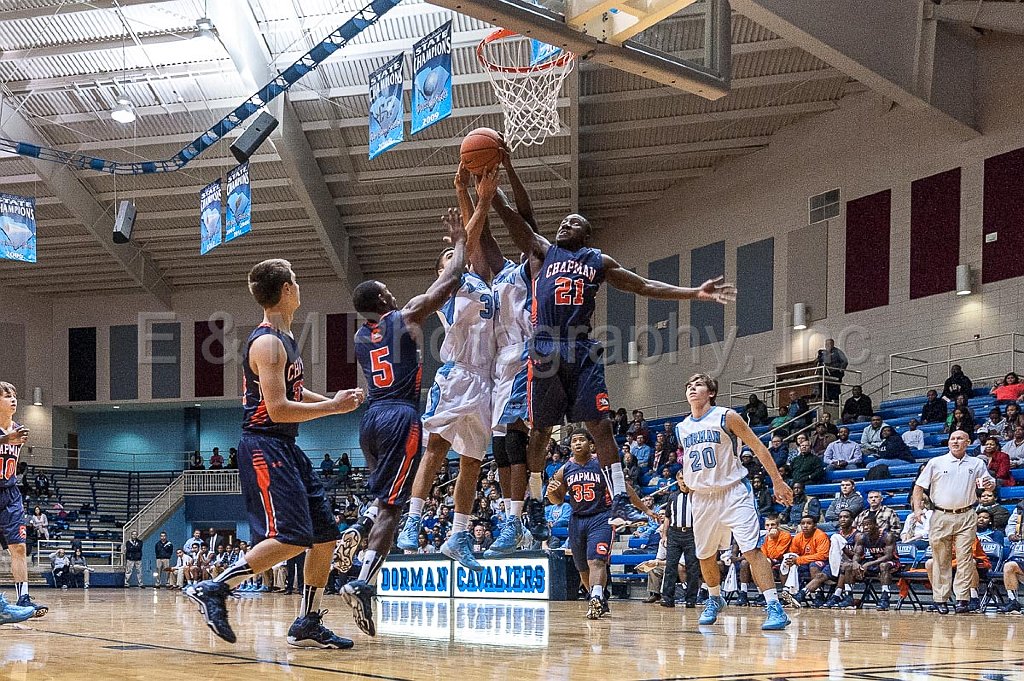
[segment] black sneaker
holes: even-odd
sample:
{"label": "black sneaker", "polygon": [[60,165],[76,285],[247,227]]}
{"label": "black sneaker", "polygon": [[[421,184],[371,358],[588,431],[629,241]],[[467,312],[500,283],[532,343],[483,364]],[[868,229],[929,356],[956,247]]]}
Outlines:
{"label": "black sneaker", "polygon": [[1021,612],[1022,608],[1018,600],[1012,599],[1003,605],[999,607],[999,612],[1006,614],[1013,612]]}
{"label": "black sneaker", "polygon": [[375,587],[362,580],[353,580],[345,585],[342,589],[342,596],[347,604],[351,607],[357,625],[362,632],[371,637],[375,636],[376,629],[373,617],[373,601],[376,595]]}
{"label": "black sneaker", "polygon": [[888,611],[890,608],[890,593],[883,591],[880,596],[877,602],[876,606],[876,610],[881,611]]}
{"label": "black sneaker", "polygon": [[819,609],[823,607],[826,601],[824,594],[819,590],[814,593],[814,596],[811,605],[812,608]]}
{"label": "black sneaker", "polygon": [[352,640],[335,635],[332,631],[322,625],[322,620],[327,610],[315,611],[296,619],[289,629],[287,637],[287,643],[292,646],[302,648],[335,649],[347,649],[352,648],[354,644]]}
{"label": "black sneaker", "polygon": [[226,602],[227,597],[231,595],[232,590],[226,583],[210,580],[206,580],[184,588],[184,594],[198,605],[210,629],[220,638],[230,643],[236,643],[236,637],[228,621]]}
{"label": "black sneaker", "polygon": [[606,615],[610,615],[609,599],[607,590],[603,593],[602,604],[602,618]]}
{"label": "black sneaker", "polygon": [[547,523],[544,513],[544,504],[542,500],[538,499],[529,499],[526,504],[526,508],[527,526],[534,540],[541,541],[547,541],[550,537],[550,529]]}
{"label": "black sneaker", "polygon": [[747,592],[742,590],[737,592],[736,602],[735,605],[742,607],[749,606],[749,597]]}
{"label": "black sneaker", "polygon": [[352,567],[362,541],[368,534],[373,525],[373,521],[365,516],[359,519],[342,533],[336,553],[339,565],[339,571],[346,574]]}
{"label": "black sneaker", "polygon": [[38,604],[32,601],[29,595],[27,593],[18,598],[16,605],[20,607],[31,607],[35,609],[34,618],[40,618],[47,614],[48,610],[47,606]]}

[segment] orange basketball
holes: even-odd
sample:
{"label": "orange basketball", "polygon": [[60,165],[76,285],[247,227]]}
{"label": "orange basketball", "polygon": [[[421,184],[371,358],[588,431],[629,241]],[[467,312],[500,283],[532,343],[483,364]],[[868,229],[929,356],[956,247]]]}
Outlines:
{"label": "orange basketball", "polygon": [[500,133],[490,128],[482,127],[471,131],[464,139],[460,147],[460,155],[462,162],[473,175],[481,175],[501,163],[503,142]]}

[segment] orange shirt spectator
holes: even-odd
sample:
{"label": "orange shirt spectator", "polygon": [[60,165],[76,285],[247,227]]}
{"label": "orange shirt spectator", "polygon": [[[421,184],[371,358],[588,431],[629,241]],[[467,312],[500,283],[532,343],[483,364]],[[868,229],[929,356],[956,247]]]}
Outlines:
{"label": "orange shirt spectator", "polygon": [[[991,561],[983,549],[980,539],[976,539],[973,546],[972,553],[979,570],[986,570],[991,568]],[[951,567],[956,568],[956,560],[954,556]]]}
{"label": "orange shirt spectator", "polygon": [[805,537],[802,531],[793,536],[788,552],[799,554],[796,560],[796,565],[803,565],[815,562],[822,562],[827,561],[829,557],[830,541],[827,535],[821,530],[816,528],[810,538]]}
{"label": "orange shirt spectator", "polygon": [[785,553],[789,551],[792,539],[792,534],[783,530],[778,530],[777,536],[773,537],[770,534],[766,536],[762,546],[762,551],[769,560],[775,561],[780,560]]}

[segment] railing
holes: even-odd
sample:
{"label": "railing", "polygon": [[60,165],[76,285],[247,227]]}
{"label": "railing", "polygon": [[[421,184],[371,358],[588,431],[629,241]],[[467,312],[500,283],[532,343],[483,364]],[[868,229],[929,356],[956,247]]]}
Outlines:
{"label": "railing", "polygon": [[920,394],[932,388],[940,389],[949,375],[951,365],[960,364],[965,374],[970,377],[975,386],[1002,379],[1005,374],[1014,371],[1024,357],[1024,333],[1008,333],[891,354],[889,358],[890,395]]}
{"label": "railing", "polygon": [[[180,471],[190,469],[191,459],[195,452],[172,451],[155,453],[139,453],[84,449],[73,449],[35,446],[32,453],[24,452],[21,459],[31,465],[59,468],[70,468],[82,470],[97,470],[118,472]],[[344,454],[348,454],[352,467],[365,466],[365,457],[359,447],[345,448],[312,448],[303,450],[316,468],[325,454],[330,454],[336,462]],[[198,450],[204,466],[207,470],[213,450]],[[220,447],[220,452],[226,469],[229,457],[229,448]],[[76,465],[68,466],[76,461]]]}
{"label": "railing", "polygon": [[[82,544],[82,551],[84,558],[101,558],[103,562],[95,562],[87,561],[90,567],[99,567],[122,568],[124,563],[123,545],[115,542],[104,541],[84,540]],[[72,552],[70,540],[40,540],[38,544],[37,551],[33,558],[33,564],[37,567],[49,567],[51,555],[61,548],[65,549],[66,554],[70,557]]]}
{"label": "railing", "polygon": [[861,384],[862,372],[858,370],[845,369],[843,380],[833,379],[828,373],[828,367],[818,366],[811,368],[803,368],[784,371],[744,380],[731,382],[728,397],[730,404],[742,404],[750,394],[762,393],[761,399],[770,407],[778,408],[776,397],[781,390],[811,387],[816,391],[817,399],[808,404],[823,405],[827,387],[839,387],[841,402],[843,390]]}
{"label": "railing", "polygon": [[182,502],[184,498],[184,482],[185,474],[177,478],[137,514],[126,523],[123,529],[123,535],[125,542],[132,531],[137,531],[140,537],[145,537],[154,525],[161,521],[164,517],[175,510]]}
{"label": "railing", "polygon": [[238,472],[234,470],[215,470],[211,471],[186,471],[183,475],[184,480],[183,485],[184,494],[240,494],[241,491]]}

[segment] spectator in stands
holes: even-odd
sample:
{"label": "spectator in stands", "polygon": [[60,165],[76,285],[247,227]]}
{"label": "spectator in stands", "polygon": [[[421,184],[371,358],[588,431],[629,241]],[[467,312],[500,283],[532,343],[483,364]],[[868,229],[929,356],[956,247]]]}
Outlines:
{"label": "spectator in stands", "polygon": [[987,436],[983,438],[983,447],[982,454],[987,460],[987,465],[990,473],[1001,487],[1014,486],[1016,482],[1012,475],[1010,459],[1006,452],[1002,451],[999,439],[995,436]]}
{"label": "spectator in stands", "polygon": [[769,423],[770,429],[774,431],[781,428],[791,421],[788,414],[788,408],[785,406],[779,406],[778,415]]}
{"label": "spectator in stands", "polygon": [[1012,438],[1014,429],[1018,426],[1024,426],[1024,415],[1021,411],[1021,405],[1016,403],[1006,405],[1005,414],[1005,418],[1007,423],[1006,430],[1006,434],[1000,436],[1004,439]]}
{"label": "spectator in stands", "polygon": [[838,428],[834,422],[831,413],[825,411],[821,416],[819,423],[824,423],[827,432],[837,437],[838,437]]}
{"label": "spectator in stands", "polygon": [[49,500],[52,496],[50,488],[50,479],[43,473],[41,472],[36,475],[34,482],[35,482],[35,495],[39,497],[46,496]]}
{"label": "spectator in stands", "polygon": [[950,368],[950,375],[945,381],[941,397],[948,402],[955,402],[956,398],[961,395],[970,397],[973,387],[971,380],[964,374],[960,365],[952,365]]}
{"label": "spectator in stands", "polygon": [[476,554],[487,550],[493,542],[493,539],[488,536],[487,529],[484,524],[477,524],[473,527],[472,536],[472,549]]}
{"label": "spectator in stands", "polygon": [[649,485],[659,489],[662,489],[671,483],[673,478],[672,474],[668,466],[664,466],[657,475],[653,476],[649,481]]}
{"label": "spectator in stands", "polygon": [[[787,587],[780,592],[780,600],[793,607],[804,602],[808,593],[814,594],[819,586],[824,584],[827,578],[826,566],[828,560],[830,544],[828,536],[817,527],[817,518],[812,515],[804,515],[800,521],[800,531],[793,535],[788,552],[783,559],[782,568],[788,573],[795,569],[797,591],[792,591],[793,578],[787,579]],[[801,581],[808,583],[806,588],[798,588]],[[824,603],[824,597],[814,599]]]}
{"label": "spectator in stands", "polygon": [[623,462],[623,470],[626,481],[635,487],[639,487],[640,472],[639,467],[633,454],[628,451],[628,445],[624,445],[622,454]]}
{"label": "spectator in stands", "polygon": [[768,407],[756,394],[751,394],[748,399],[744,415],[748,423],[751,427],[755,427],[769,424]]}
{"label": "spectator in stands", "polygon": [[924,550],[928,545],[930,520],[933,513],[926,503],[924,514],[916,520],[913,515],[908,515],[900,535],[901,542],[912,544],[919,550]]}
{"label": "spectator in stands", "polygon": [[633,410],[632,415],[633,418],[627,430],[627,435],[630,440],[635,440],[640,435],[645,436],[645,439],[649,438],[649,431],[642,411],[638,410]]}
{"label": "spectator in stands", "polygon": [[763,477],[766,473],[763,466],[755,457],[752,451],[747,446],[742,446],[740,454],[740,462],[747,470],[747,478],[752,480],[754,477],[761,476]]}
{"label": "spectator in stands", "polygon": [[177,562],[172,568],[174,580],[173,578],[172,588],[183,589],[190,575],[189,574],[194,562],[192,556],[187,553],[182,549],[178,549],[176,553],[177,557]]}
{"label": "spectator in stands", "polygon": [[848,365],[848,360],[844,353],[835,346],[833,339],[826,339],[825,347],[817,352],[816,365],[823,367],[826,382],[825,389],[825,401],[834,403],[838,402],[841,388],[841,383]]}
{"label": "spectator in stands", "polygon": [[755,475],[751,477],[751,483],[759,516],[763,518],[775,515],[775,502],[771,491],[765,482],[765,478],[761,475]]}
{"label": "spectator in stands", "polygon": [[200,451],[196,450],[191,455],[189,461],[189,470],[204,470],[205,468],[203,460]]}
{"label": "spectator in stands", "polygon": [[914,450],[920,450],[924,449],[925,442],[924,433],[918,428],[919,424],[917,419],[911,418],[908,424],[908,430],[903,433],[901,437],[909,449]]}
{"label": "spectator in stands", "polygon": [[937,391],[933,389],[928,391],[926,402],[922,408],[921,419],[921,423],[945,423],[947,416],[947,401],[939,399]]}
{"label": "spectator in stands", "polygon": [[841,418],[842,422],[847,424],[859,422],[864,422],[870,420],[874,412],[872,402],[869,396],[863,394],[861,385],[857,385],[852,387],[851,397],[846,400],[842,409]]}
{"label": "spectator in stands", "polygon": [[545,479],[549,479],[565,464],[562,460],[560,451],[556,450],[551,453],[551,461],[545,466]]}
{"label": "spectator in stands", "polygon": [[1007,429],[1007,420],[998,406],[993,408],[989,411],[988,418],[984,423],[977,427],[977,432],[979,436],[979,440],[983,440],[985,435],[989,435],[1005,439],[1004,434]]}
{"label": "spectator in stands", "polygon": [[676,464],[676,452],[674,448],[670,450],[665,444],[665,439],[662,433],[658,433],[652,454],[651,471],[660,471],[667,466],[675,468]]}
{"label": "spectator in stands", "polygon": [[320,463],[320,471],[322,476],[326,478],[331,478],[334,474],[335,463],[328,452],[324,454],[324,458]]}
{"label": "spectator in stands", "polygon": [[995,397],[998,403],[1013,403],[1019,401],[1024,394],[1024,385],[1015,372],[1011,372],[1005,375],[1004,379],[993,387],[989,393]]}
{"label": "spectator in stands", "polygon": [[229,455],[227,463],[227,468],[234,470],[238,468],[237,463],[237,449],[233,447],[229,449]]}
{"label": "spectator in stands", "polygon": [[1013,438],[1002,443],[1001,448],[1008,456],[1011,463],[1011,467],[1016,468],[1024,465],[1024,426],[1019,425],[1014,427]]}
{"label": "spectator in stands", "polygon": [[134,574],[136,578],[136,584],[139,588],[143,587],[141,566],[143,546],[143,542],[138,536],[138,532],[133,530],[124,545],[125,567],[124,585],[127,589],[130,585],[132,575]]}
{"label": "spectator in stands", "polygon": [[837,437],[827,432],[827,428],[825,422],[819,422],[815,424],[815,431],[810,440],[812,450],[817,456],[822,456],[829,445],[837,440]]}
{"label": "spectator in stands", "polygon": [[202,544],[201,530],[195,529],[191,538],[187,540],[182,547],[184,551],[190,555],[194,555],[196,547]]}
{"label": "spectator in stands", "polygon": [[347,483],[352,471],[352,466],[347,452],[343,452],[337,462],[336,471],[338,483],[342,484]]}
{"label": "spectator in stands", "polygon": [[863,497],[856,487],[855,482],[851,479],[843,479],[840,483],[840,489],[826,511],[825,520],[818,528],[825,532],[833,532],[837,526],[839,513],[844,510],[849,511],[852,517],[856,517],[863,510],[865,505]]}
{"label": "spectator in stands", "polygon": [[[208,566],[210,572],[211,578],[215,578],[229,566],[227,547],[224,543],[218,545]],[[274,579],[275,587],[284,582]]]}
{"label": "spectator in stands", "polygon": [[[781,528],[781,516],[770,515],[765,517],[765,537],[762,546],[762,551],[776,569],[781,564],[784,554],[788,552],[793,536],[787,531]],[[741,559],[741,570],[746,563],[745,559]]]}
{"label": "spectator in stands", "polygon": [[51,567],[51,572],[53,576],[54,586],[65,590],[68,589],[70,576],[70,566],[71,564],[70,557],[66,555],[64,548],[60,548],[50,557]]}
{"label": "spectator in stands", "polygon": [[978,510],[976,514],[977,516],[977,535],[980,539],[984,539],[1002,546],[1005,538],[1005,533],[993,527],[993,521],[991,513],[986,510]]}
{"label": "spectator in stands", "polygon": [[874,513],[878,525],[885,531],[896,533],[900,531],[902,524],[896,512],[883,504],[883,496],[881,491],[875,490],[870,490],[867,495],[868,508],[863,511],[855,517],[854,524],[860,532],[863,526],[863,521],[866,517],[868,513]]}
{"label": "spectator in stands", "polygon": [[806,396],[798,396],[795,390],[790,390],[788,396],[790,401],[787,410],[787,414],[793,423],[794,427],[798,428],[808,424],[808,420],[800,417],[809,411],[809,407]]}
{"label": "spectator in stands", "polygon": [[809,496],[805,494],[805,485],[801,482],[794,482],[792,485],[793,495],[793,503],[787,510],[785,514],[785,529],[790,529],[799,527],[801,518],[808,515],[812,516],[817,520],[821,514],[821,505],[819,500],[813,496]]}
{"label": "spectator in stands", "polygon": [[566,500],[560,506],[548,504],[545,508],[545,518],[550,528],[567,528],[571,518],[571,506]]}
{"label": "spectator in stands", "polygon": [[1008,510],[999,503],[998,488],[981,490],[977,511],[986,511],[991,515],[993,527],[998,530],[1005,531],[1008,525],[1010,514]]}
{"label": "spectator in stands", "polygon": [[156,569],[158,574],[155,584],[156,589],[167,586],[168,574],[170,567],[170,562],[174,554],[174,549],[173,545],[168,539],[167,532],[160,532],[158,540],[155,546]]}
{"label": "spectator in stands", "polygon": [[974,440],[974,435],[976,428],[974,420],[969,410],[957,407],[953,411],[944,430],[945,433],[952,433],[958,431],[962,431],[968,434],[969,439]]}
{"label": "spectator in stands", "polygon": [[881,587],[881,592],[875,609],[881,611],[889,610],[890,605],[890,587],[893,576],[900,571],[900,563],[896,550],[896,535],[880,528],[875,514],[868,512],[863,521],[862,529],[856,540],[853,560],[847,566],[843,576],[843,598],[835,607],[844,608],[853,606],[853,585],[877,574]]}
{"label": "spectator in stands", "polygon": [[615,436],[627,436],[630,423],[625,408],[619,408],[615,413],[613,424],[613,432]]}
{"label": "spectator in stands", "polygon": [[675,451],[680,446],[674,432],[674,424],[667,420],[663,425],[663,430],[661,434],[664,435],[666,448],[671,451]]}
{"label": "spectator in stands", "polygon": [[81,548],[77,548],[73,553],[70,559],[70,577],[76,587],[81,583],[81,588],[90,589],[90,575],[93,569],[89,567]]}
{"label": "spectator in stands", "polygon": [[1003,573],[1004,585],[1008,598],[1007,602],[999,609],[1001,613],[1021,612],[1022,609],[1018,599],[1017,591],[1021,582],[1024,578],[1024,500],[1017,505],[1010,519],[1008,530],[1008,538],[1010,542],[1010,551],[1005,560],[1003,567]]}
{"label": "spectator in stands", "polygon": [[29,519],[29,525],[34,531],[38,540],[49,540],[50,536],[48,526],[49,523],[47,515],[42,512],[41,507],[37,505],[34,509],[33,514]]}
{"label": "spectator in stands", "polygon": [[819,483],[824,480],[826,471],[821,457],[812,452],[810,442],[805,440],[801,443],[798,455],[791,461],[793,483],[799,482],[807,484]]}
{"label": "spectator in stands", "polygon": [[915,463],[914,455],[904,440],[891,426],[886,425],[881,428],[881,442],[878,447],[875,460],[868,464],[869,469],[879,465],[884,465],[890,468],[908,463]]}
{"label": "spectator in stands", "polygon": [[219,448],[214,447],[210,459],[210,470],[221,470],[224,466],[224,459],[220,452]]}
{"label": "spectator in stands", "polygon": [[652,448],[647,444],[645,435],[641,433],[637,435],[631,448],[631,451],[635,457],[641,469],[649,469],[651,464]]}
{"label": "spectator in stands", "polygon": [[883,440],[882,430],[886,425],[879,414],[873,414],[870,418],[870,424],[863,429],[860,443],[863,454],[868,455],[876,455]]}
{"label": "spectator in stands", "polygon": [[780,435],[776,434],[772,436],[770,445],[768,448],[770,455],[778,468],[788,463],[789,457],[789,446],[783,442],[783,439]]}

